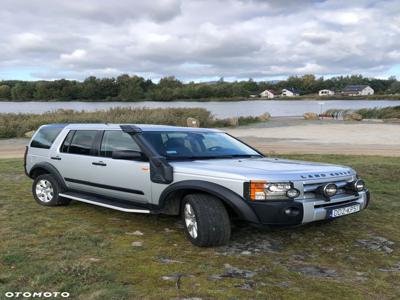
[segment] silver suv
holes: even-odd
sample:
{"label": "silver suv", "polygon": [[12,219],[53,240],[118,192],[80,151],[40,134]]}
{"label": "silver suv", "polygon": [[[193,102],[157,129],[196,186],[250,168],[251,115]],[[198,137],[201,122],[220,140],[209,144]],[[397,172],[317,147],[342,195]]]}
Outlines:
{"label": "silver suv", "polygon": [[82,124],[53,124],[40,127],[27,147],[25,157],[25,172],[33,181],[32,193],[39,204],[47,206],[66,205],[72,200],[79,201],[131,213],[182,215],[187,237],[194,244],[200,246],[213,246],[226,244],[230,238],[232,220],[238,219],[260,227],[271,225],[295,225],[318,221],[329,221],[342,216],[358,212],[367,207],[370,197],[364,183],[351,168],[343,166],[266,157],[261,153],[235,138],[219,130],[151,125]]}

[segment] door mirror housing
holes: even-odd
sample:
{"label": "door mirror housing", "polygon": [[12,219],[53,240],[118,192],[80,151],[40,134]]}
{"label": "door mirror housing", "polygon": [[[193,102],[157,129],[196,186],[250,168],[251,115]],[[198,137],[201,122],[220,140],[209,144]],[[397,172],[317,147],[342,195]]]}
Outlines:
{"label": "door mirror housing", "polygon": [[112,159],[129,160],[140,160],[144,158],[143,153],[139,151],[127,150],[123,150],[119,151],[113,151],[112,154]]}

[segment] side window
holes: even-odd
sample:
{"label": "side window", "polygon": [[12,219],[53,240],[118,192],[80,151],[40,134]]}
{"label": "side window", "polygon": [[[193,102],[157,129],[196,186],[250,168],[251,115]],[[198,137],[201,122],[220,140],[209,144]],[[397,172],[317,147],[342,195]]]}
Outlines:
{"label": "side window", "polygon": [[69,145],[65,145],[68,149],[68,153],[73,154],[87,155],[91,155],[91,151],[93,143],[94,143],[96,135],[97,135],[98,131],[94,130],[77,130],[73,136],[71,141]]}
{"label": "side window", "polygon": [[71,143],[73,137],[75,133],[75,130],[71,130],[67,135],[64,141],[64,142],[61,147],[60,151],[64,153],[68,153]]}
{"label": "side window", "polygon": [[54,141],[62,130],[63,128],[64,127],[44,126],[39,131],[35,136],[30,145],[32,147],[37,148],[50,149],[50,148]]}
{"label": "side window", "polygon": [[112,151],[122,151],[126,150],[135,151],[140,151],[140,149],[136,142],[132,138],[129,134],[119,130],[110,131],[105,131],[102,140],[100,152],[100,156],[107,157],[112,157]]}

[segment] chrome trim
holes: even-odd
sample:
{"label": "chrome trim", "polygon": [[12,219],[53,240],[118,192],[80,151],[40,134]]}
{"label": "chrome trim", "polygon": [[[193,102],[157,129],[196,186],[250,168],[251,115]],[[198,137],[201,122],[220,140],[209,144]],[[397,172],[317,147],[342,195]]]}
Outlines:
{"label": "chrome trim", "polygon": [[109,208],[120,211],[132,213],[145,213],[147,214],[151,212],[148,210],[142,209],[144,210],[136,209],[130,209],[118,207],[119,206],[114,206],[97,202],[74,196],[69,195],[60,193],[59,196],[82,202],[99,206]]}

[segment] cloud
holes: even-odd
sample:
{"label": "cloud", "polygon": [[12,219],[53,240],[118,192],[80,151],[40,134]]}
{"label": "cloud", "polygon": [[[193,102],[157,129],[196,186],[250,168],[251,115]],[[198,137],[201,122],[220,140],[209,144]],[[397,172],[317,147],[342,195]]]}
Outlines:
{"label": "cloud", "polygon": [[[222,76],[234,79],[251,78],[260,79],[308,73],[327,75],[360,73],[373,76],[381,76],[400,63],[400,3],[394,0],[378,1],[366,0],[286,1],[270,0],[159,0],[147,1],[121,0],[112,2],[105,0],[77,0],[63,1],[41,0],[3,0],[0,15],[2,22],[2,34],[0,38],[0,73],[11,77],[13,69],[40,70],[29,74],[37,78],[67,78],[82,79],[87,76],[114,76],[124,72],[158,79],[163,76],[174,75],[183,80],[203,80]],[[20,71],[14,73],[16,77],[20,76]]]}

